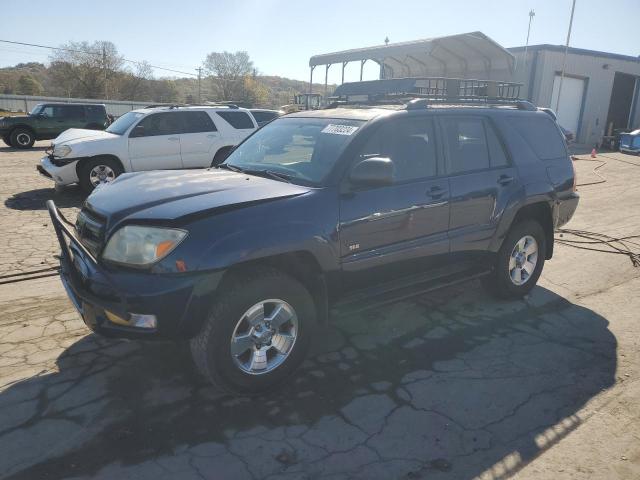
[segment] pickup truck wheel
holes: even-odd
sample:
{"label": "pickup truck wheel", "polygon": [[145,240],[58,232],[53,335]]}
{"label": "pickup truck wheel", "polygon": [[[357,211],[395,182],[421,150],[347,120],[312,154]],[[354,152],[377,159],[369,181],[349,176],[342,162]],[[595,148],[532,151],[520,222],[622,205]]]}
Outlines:
{"label": "pickup truck wheel", "polygon": [[312,329],[315,323],[316,313],[312,297],[301,283],[276,269],[264,267],[238,276],[223,288],[201,330],[190,342],[193,359],[199,372],[221,390],[239,394],[256,394],[271,388],[282,382],[302,363],[308,350]]}
{"label": "pickup truck wheel", "polygon": [[100,184],[113,182],[123,171],[123,169],[119,162],[111,158],[106,158],[98,157],[84,162],[79,166],[78,171],[79,182],[81,187],[85,192],[89,193]]}
{"label": "pickup truck wheel", "polygon": [[505,239],[497,256],[493,273],[484,280],[485,286],[498,297],[505,298],[519,298],[525,295],[535,286],[544,266],[546,250],[545,235],[543,228],[538,222],[531,220],[525,220],[514,225]]}
{"label": "pickup truck wheel", "polygon": [[11,146],[21,149],[27,149],[32,147],[35,141],[35,137],[34,133],[30,130],[23,128],[15,128],[11,133],[10,138],[10,142]]}

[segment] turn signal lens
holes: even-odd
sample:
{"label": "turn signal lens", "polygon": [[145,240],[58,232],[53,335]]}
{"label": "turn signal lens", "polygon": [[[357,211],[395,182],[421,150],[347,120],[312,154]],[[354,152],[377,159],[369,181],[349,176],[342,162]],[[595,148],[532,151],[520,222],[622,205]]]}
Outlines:
{"label": "turn signal lens", "polygon": [[176,242],[172,240],[167,240],[159,243],[156,247],[156,257],[158,258],[162,258],[172,250],[176,244]]}

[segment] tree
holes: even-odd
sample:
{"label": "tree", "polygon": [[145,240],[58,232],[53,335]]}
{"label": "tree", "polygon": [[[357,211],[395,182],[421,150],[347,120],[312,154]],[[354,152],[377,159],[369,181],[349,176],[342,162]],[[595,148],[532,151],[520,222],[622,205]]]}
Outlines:
{"label": "tree", "polygon": [[109,87],[109,81],[115,78],[122,69],[124,60],[113,43],[106,41],[97,41],[91,44],[87,42],[70,42],[62,46],[60,50],[56,50],[51,57],[51,65],[55,64],[59,80],[63,81],[60,76],[66,77],[67,89],[70,95],[87,98],[101,98],[105,96],[105,89],[108,97]]}
{"label": "tree", "polygon": [[203,64],[204,69],[209,76],[212,77],[212,87],[219,92],[220,100],[238,100],[238,95],[242,94],[244,87],[244,78],[254,72],[253,63],[246,51],[240,51],[233,53],[225,51],[223,52],[212,52],[208,54]]}
{"label": "tree", "polygon": [[21,75],[18,81],[17,90],[17,94],[24,95],[39,95],[42,93],[43,89],[42,85],[34,78],[30,75]]}
{"label": "tree", "polygon": [[143,101],[150,99],[150,83],[153,79],[153,70],[149,63],[145,61],[135,64],[135,71],[125,71],[120,77],[116,83],[118,96],[122,99]]}

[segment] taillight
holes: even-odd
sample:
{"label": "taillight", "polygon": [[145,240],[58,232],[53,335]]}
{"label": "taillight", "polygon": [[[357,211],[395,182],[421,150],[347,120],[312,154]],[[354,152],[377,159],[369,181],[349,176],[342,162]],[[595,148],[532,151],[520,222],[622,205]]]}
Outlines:
{"label": "taillight", "polygon": [[573,180],[572,191],[575,192],[577,191],[577,174],[575,166],[575,159],[572,155],[570,158],[573,171]]}

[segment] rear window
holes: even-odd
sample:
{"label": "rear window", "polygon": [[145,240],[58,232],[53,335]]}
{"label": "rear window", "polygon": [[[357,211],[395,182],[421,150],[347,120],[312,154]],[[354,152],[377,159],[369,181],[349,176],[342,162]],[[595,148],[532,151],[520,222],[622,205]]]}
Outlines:
{"label": "rear window", "polygon": [[215,112],[220,116],[233,127],[236,129],[252,129],[255,127],[250,117],[246,112],[236,111],[219,111]]}
{"label": "rear window", "polygon": [[180,112],[180,115],[183,119],[184,127],[184,133],[195,133],[215,131],[217,130],[210,116],[205,111],[194,111],[192,112]]}
{"label": "rear window", "polygon": [[522,137],[541,160],[548,160],[566,156],[567,154],[563,137],[555,122],[547,116],[518,115],[509,117],[509,122]]}
{"label": "rear window", "polygon": [[252,112],[252,113],[255,119],[258,123],[270,121],[279,116],[277,112],[254,111],[252,111]]}
{"label": "rear window", "polygon": [[105,107],[100,105],[89,105],[85,107],[88,115],[91,116],[98,116],[105,115]]}

